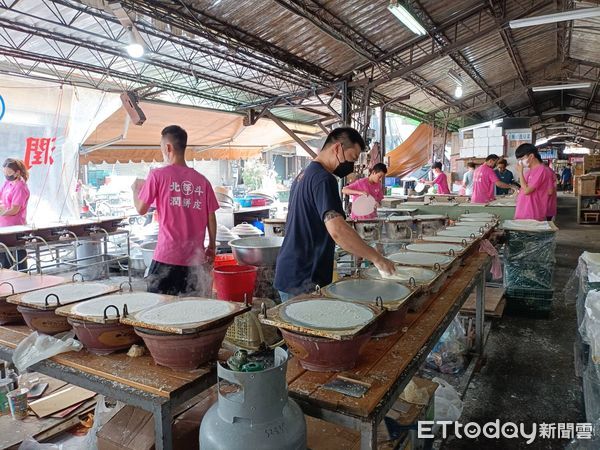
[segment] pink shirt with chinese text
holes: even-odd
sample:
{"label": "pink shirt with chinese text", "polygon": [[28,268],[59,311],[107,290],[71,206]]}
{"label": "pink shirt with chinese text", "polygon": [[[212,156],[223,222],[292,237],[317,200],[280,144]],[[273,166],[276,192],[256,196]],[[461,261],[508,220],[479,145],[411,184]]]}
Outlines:
{"label": "pink shirt with chinese text", "polygon": [[[366,192],[375,199],[377,203],[380,203],[384,197],[381,183],[373,183],[369,182],[368,178],[362,178],[355,181],[347,186],[348,188],[360,191]],[[357,216],[351,210],[351,218],[359,220],[366,219],[376,218],[378,212],[374,211],[370,214],[366,216]],[[357,195],[351,195],[351,201],[354,202],[359,196]]]}
{"label": "pink shirt with chinese text", "polygon": [[434,185],[437,185],[437,193],[440,194],[450,194],[450,192],[448,184],[447,177],[445,173],[441,172],[441,173],[437,175],[433,182]]}
{"label": "pink shirt with chinese text", "polygon": [[534,191],[526,195],[523,189],[520,190],[517,199],[514,219],[530,219],[540,221],[545,221],[548,208],[549,173],[546,167],[542,164],[528,170],[523,174],[528,187]]}
{"label": "pink shirt with chinese text", "polygon": [[175,165],[171,165],[157,169],[151,171],[139,194],[139,199],[149,206],[155,201],[159,219],[159,236],[153,259],[160,263],[182,266],[195,266],[205,263],[205,252],[204,243],[208,222],[208,216],[219,208],[219,205],[210,182],[202,175],[192,168]]}
{"label": "pink shirt with chinese text", "polygon": [[20,206],[20,210],[16,215],[8,216],[0,216],[0,227],[12,226],[17,225],[22,225],[26,224],[27,210],[27,206],[30,195],[30,192],[25,182],[22,179],[14,181],[6,181],[0,190],[0,200],[4,209],[7,210],[15,206]]}
{"label": "pink shirt with chinese text", "polygon": [[498,177],[492,168],[485,164],[483,164],[475,169],[473,176],[473,191],[471,199],[471,203],[487,203],[495,199],[495,183],[499,180]]}

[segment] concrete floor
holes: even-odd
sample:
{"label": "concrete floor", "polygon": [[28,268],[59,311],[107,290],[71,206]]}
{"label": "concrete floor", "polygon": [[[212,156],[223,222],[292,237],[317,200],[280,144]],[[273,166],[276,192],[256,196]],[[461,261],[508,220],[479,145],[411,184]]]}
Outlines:
{"label": "concrete floor", "polygon": [[[486,347],[486,362],[480,372],[476,373],[466,394],[463,414],[460,420],[463,424],[470,422],[485,423],[494,421],[524,423],[529,431],[532,423],[585,422],[581,380],[575,376],[573,350],[574,337],[577,331],[577,322],[573,296],[565,287],[572,276],[579,256],[584,250],[600,252],[600,225],[577,225],[576,220],[576,202],[574,197],[560,197],[557,224],[559,228],[554,283],[556,292],[551,317],[544,319],[536,319],[506,315],[494,325]],[[563,449],[569,441],[565,439],[560,440],[538,439],[529,446],[523,440],[461,439],[450,437],[441,448],[448,450],[477,449]]]}

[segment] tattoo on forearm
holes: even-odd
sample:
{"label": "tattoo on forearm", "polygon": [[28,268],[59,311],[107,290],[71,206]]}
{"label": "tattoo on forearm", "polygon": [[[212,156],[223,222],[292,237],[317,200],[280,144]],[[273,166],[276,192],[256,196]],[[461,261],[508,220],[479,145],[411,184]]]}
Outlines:
{"label": "tattoo on forearm", "polygon": [[326,212],[324,216],[324,223],[326,223],[331,220],[337,217],[341,217],[342,215],[338,212],[334,210],[330,210]]}

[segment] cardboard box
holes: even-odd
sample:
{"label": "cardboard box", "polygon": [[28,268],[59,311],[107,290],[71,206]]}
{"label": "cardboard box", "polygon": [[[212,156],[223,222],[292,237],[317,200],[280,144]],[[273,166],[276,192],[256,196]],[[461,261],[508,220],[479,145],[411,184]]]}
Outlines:
{"label": "cardboard box", "polygon": [[583,169],[584,173],[587,173],[600,170],[600,155],[586,155],[585,157],[584,155],[583,165]]}
{"label": "cardboard box", "polygon": [[477,128],[473,130],[473,135],[475,139],[476,141],[477,139],[478,138],[486,138],[490,135],[488,134],[489,128]]}
{"label": "cardboard box", "polygon": [[469,158],[473,157],[474,151],[475,150],[471,147],[472,148],[461,148],[460,151],[460,158]]}
{"label": "cardboard box", "polygon": [[474,141],[474,147],[477,148],[488,147],[489,145],[489,138],[485,137],[481,137],[483,138],[475,138]]}
{"label": "cardboard box", "polygon": [[[97,432],[98,444],[98,450],[155,450],[155,444],[154,423],[152,414],[131,406],[125,406]],[[199,450],[199,430],[200,424],[206,412],[217,400],[216,389],[206,391],[207,395],[197,404],[174,419],[172,431],[174,450]]]}
{"label": "cardboard box", "polygon": [[578,195],[583,196],[592,196],[596,195],[596,191],[597,177],[595,176],[588,176],[584,175],[577,178],[578,186]]}

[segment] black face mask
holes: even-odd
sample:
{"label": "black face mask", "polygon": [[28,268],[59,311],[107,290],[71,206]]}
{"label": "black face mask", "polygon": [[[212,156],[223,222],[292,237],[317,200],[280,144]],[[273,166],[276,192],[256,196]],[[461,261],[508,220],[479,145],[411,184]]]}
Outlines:
{"label": "black face mask", "polygon": [[16,175],[5,175],[6,180],[9,181],[14,181],[16,179]]}
{"label": "black face mask", "polygon": [[[337,158],[339,163],[338,165],[333,172],[333,174],[340,178],[343,178],[347,176],[353,172],[355,163],[351,161],[344,160],[346,161],[341,162],[339,159],[336,154],[336,158]],[[342,150],[343,152],[343,147]]]}

